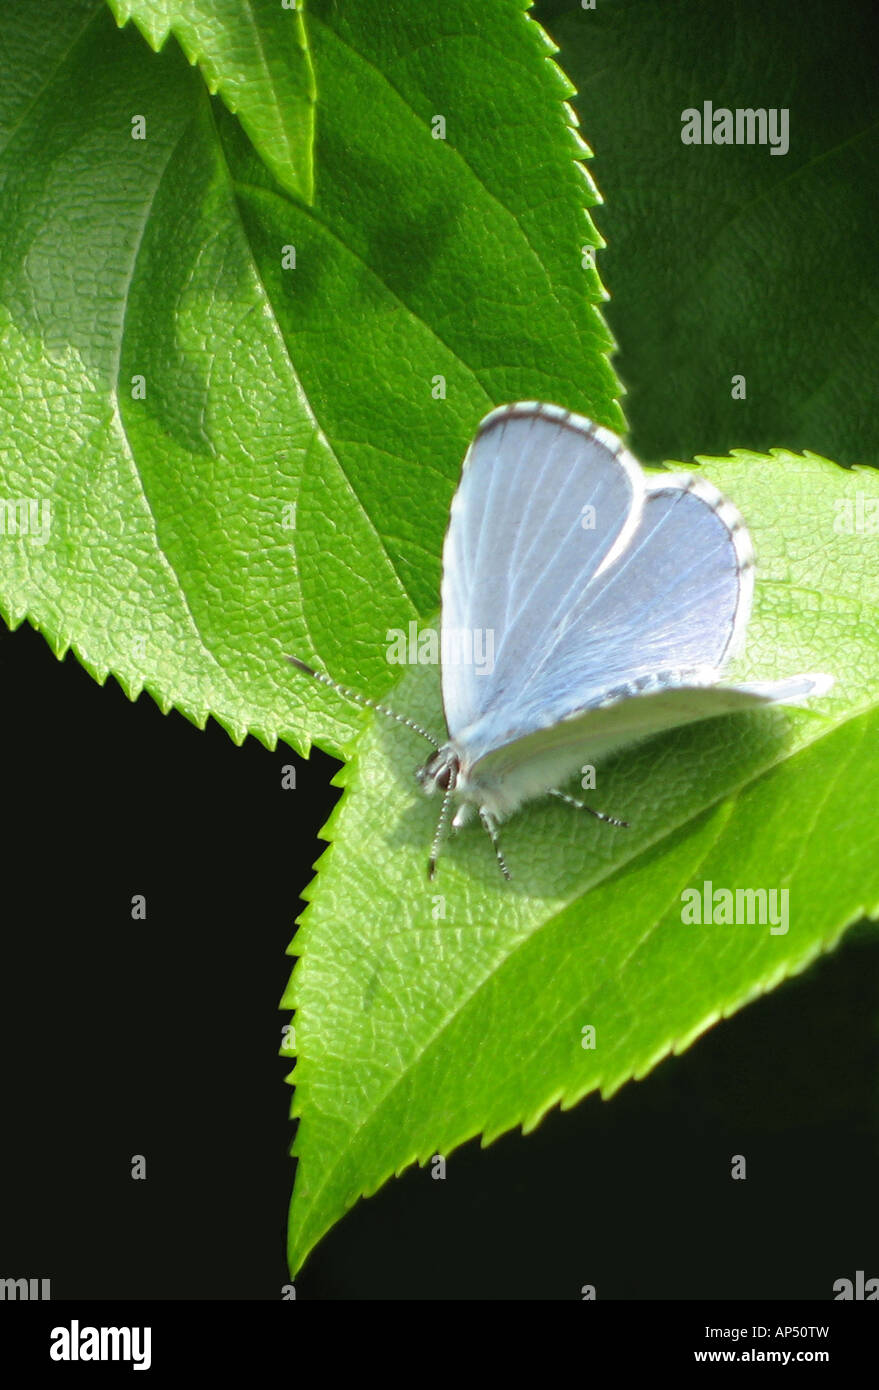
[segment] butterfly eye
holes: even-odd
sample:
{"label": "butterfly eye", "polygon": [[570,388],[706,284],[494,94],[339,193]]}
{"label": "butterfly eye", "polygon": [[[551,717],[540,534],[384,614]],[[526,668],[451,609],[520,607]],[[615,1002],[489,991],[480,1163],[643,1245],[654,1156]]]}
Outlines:
{"label": "butterfly eye", "polygon": [[448,789],[453,776],[453,763],[449,762],[437,772],[434,779],[437,785],[444,791]]}
{"label": "butterfly eye", "polygon": [[459,765],[457,757],[445,750],[441,750],[428,760],[416,773],[417,780],[427,793],[432,793],[436,788],[440,788],[444,793],[456,781]]}

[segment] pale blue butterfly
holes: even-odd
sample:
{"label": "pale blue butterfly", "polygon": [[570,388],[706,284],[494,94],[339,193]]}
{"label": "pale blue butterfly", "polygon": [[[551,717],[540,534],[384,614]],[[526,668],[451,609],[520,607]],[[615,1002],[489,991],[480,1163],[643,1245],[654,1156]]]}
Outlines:
{"label": "pale blue butterfly", "polygon": [[627,823],[587,807],[560,788],[589,759],[600,757],[654,734],[700,720],[777,704],[798,704],[831,688],[833,677],[809,672],[780,680],[720,685],[721,673],[743,642],[754,596],[754,555],[748,532],[736,508],[707,481],[689,474],[657,474],[648,481],[636,460],[610,431],[555,405],[522,401],[495,409],[483,419],[465,459],[443,547],[442,626],[445,631],[492,633],[494,648],[490,673],[470,662],[442,665],[442,695],[449,738],[441,744],[419,725],[337,683],[293,657],[293,664],[354,701],[374,708],[426,736],[437,751],[415,775],[424,792],[444,795],[428,866],[432,878],[450,804],[455,803],[455,829],[477,811],[493,842],[501,871],[510,878],[498,841],[497,824],[538,795],[552,794],[615,826]]}

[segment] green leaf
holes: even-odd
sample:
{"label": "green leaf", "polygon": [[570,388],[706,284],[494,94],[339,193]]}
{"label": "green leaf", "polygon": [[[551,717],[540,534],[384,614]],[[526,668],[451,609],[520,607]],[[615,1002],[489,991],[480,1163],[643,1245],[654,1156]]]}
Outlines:
{"label": "green leaf", "polygon": [[[378,691],[391,680],[384,654],[386,629],[432,611],[438,591],[441,540],[465,447],[480,416],[497,401],[550,394],[618,430],[617,382],[605,358],[611,341],[596,306],[604,291],[581,251],[598,240],[585,207],[596,201],[563,100],[570,93],[541,31],[513,0],[424,1],[393,13],[386,4],[313,3],[308,31],[320,98],[314,206],[287,196],[220,101],[213,101],[173,44],[155,56],[132,27],[118,31],[103,5],[22,0],[2,19],[0,134],[0,496],[51,506],[50,537],[5,536],[0,608],[11,626],[28,617],[61,655],[69,646],[99,681],[112,671],[132,699],[143,689],[200,725],[212,714],[238,741],[251,732],[271,747],[279,736],[303,750],[313,737],[337,752],[361,725],[360,715],[295,680],[283,654],[320,655],[337,676]],[[131,138],[134,114],[146,117],[146,139]],[[435,115],[446,117],[446,139],[433,138]]]}
{"label": "green leaf", "polygon": [[282,186],[308,203],[313,202],[314,186],[313,154],[316,90],[304,18],[304,0],[257,6],[250,0],[106,0],[121,27],[131,18],[157,53],[173,33],[190,62],[198,65],[211,94],[219,93],[230,111],[238,115],[244,128],[264,162]]}
{"label": "green leaf", "polygon": [[[658,5],[636,0],[600,0],[594,10],[582,10],[578,0],[538,0],[537,13],[561,48],[561,60],[579,92],[575,104],[596,156],[594,172],[606,201],[597,223],[608,244],[598,263],[611,295],[607,316],[618,343],[635,455],[645,461],[746,446],[766,450],[781,440],[791,449],[813,449],[844,463],[879,464],[879,415],[874,408],[879,329],[879,267],[875,253],[879,148],[879,88],[875,80],[875,4],[862,0],[835,7],[818,0],[768,5],[759,0],[670,0]],[[714,107],[788,109],[790,149],[783,157],[762,146],[684,146],[681,113],[708,100]],[[730,379],[738,373],[746,377],[747,399],[733,399]]]}
{"label": "green leaf", "polygon": [[[593,803],[631,822],[630,830],[610,829],[551,799],[530,804],[502,827],[502,844],[515,881],[504,884],[482,830],[466,829],[447,846],[432,884],[424,873],[438,807],[416,795],[412,769],[426,756],[422,742],[407,730],[378,718],[338,780],[347,789],[323,834],[331,840],[292,949],[299,957],[285,1003],[296,1008],[297,1173],[290,1219],[290,1262],[295,1271],[319,1238],[361,1194],[372,1194],[390,1175],[481,1133],[486,1143],[517,1124],[529,1129],[558,1101],[566,1108],[597,1087],[605,1096],[686,1046],[710,1025],[807,965],[863,913],[879,914],[879,707],[879,576],[866,528],[879,503],[873,474],[778,450],[769,459],[739,450],[731,459],[703,459],[707,476],[738,504],[750,526],[758,558],[758,579],[748,645],[729,677],[776,677],[820,669],[836,676],[834,691],[808,708],[724,718],[653,739],[599,767]],[[789,890],[789,930],[772,932],[769,925],[689,925],[682,920],[682,891],[714,887]],[[443,730],[436,668],[414,668],[395,691],[392,706],[436,730]],[[597,1029],[594,1050],[582,1047],[585,1026]]]}

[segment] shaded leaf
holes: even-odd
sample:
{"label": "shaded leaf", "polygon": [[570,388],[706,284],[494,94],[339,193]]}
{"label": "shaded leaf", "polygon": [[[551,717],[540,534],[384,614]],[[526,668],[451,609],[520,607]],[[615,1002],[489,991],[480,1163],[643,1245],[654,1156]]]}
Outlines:
{"label": "shaded leaf", "polygon": [[[873,248],[879,211],[879,91],[875,79],[875,6],[868,0],[833,7],[819,0],[767,5],[761,0],[670,0],[655,6],[635,0],[601,0],[594,10],[582,10],[578,0],[539,0],[537,12],[562,50],[560,59],[579,91],[575,104],[596,156],[594,171],[606,201],[597,225],[609,244],[597,262],[611,294],[607,317],[618,341],[634,452],[645,461],[746,447],[767,450],[781,439],[790,448],[816,450],[845,464],[879,464],[879,418],[873,407],[879,338],[879,274]],[[772,156],[768,145],[683,145],[681,114],[707,101],[716,108],[789,110],[789,151]],[[747,399],[733,398],[732,376],[746,377]]]}

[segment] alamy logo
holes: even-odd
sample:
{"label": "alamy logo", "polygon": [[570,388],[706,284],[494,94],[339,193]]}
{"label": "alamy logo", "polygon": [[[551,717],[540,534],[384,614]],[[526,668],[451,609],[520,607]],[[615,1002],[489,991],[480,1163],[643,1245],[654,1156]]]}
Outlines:
{"label": "alamy logo", "polygon": [[681,921],[685,924],[708,925],[769,925],[771,934],[787,934],[789,927],[789,889],[740,889],[714,888],[711,880],[703,882],[702,888],[687,888],[681,892]]}
{"label": "alamy logo", "polygon": [[151,1367],[151,1327],[110,1327],[80,1326],[79,1319],[72,1319],[69,1327],[57,1326],[51,1330],[50,1358],[57,1361],[131,1361],[133,1370],[145,1370]]}
{"label": "alamy logo", "polygon": [[879,496],[866,495],[859,489],[853,498],[837,498],[834,503],[835,514],[833,530],[837,533],[842,534],[862,533],[867,534],[879,534]]}
{"label": "alamy logo", "polygon": [[688,108],[681,112],[681,139],[683,143],[693,145],[739,145],[770,144],[770,155],[785,155],[789,149],[789,108],[763,108],[713,108],[713,103],[709,100],[704,102],[702,108]]}
{"label": "alamy logo", "polygon": [[48,499],[26,498],[0,499],[0,536],[27,536],[34,544],[43,545],[48,540],[51,524],[51,507]]}
{"label": "alamy logo", "polygon": [[410,621],[407,633],[400,629],[389,629],[386,635],[387,646],[386,659],[390,664],[435,665],[441,659],[444,668],[461,665],[473,665],[477,675],[490,674],[494,668],[494,631],[490,629],[459,629],[444,626],[440,635],[433,629],[419,629],[417,621]]}

